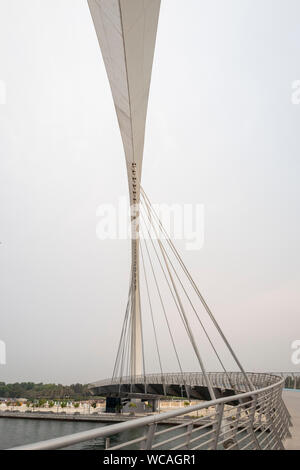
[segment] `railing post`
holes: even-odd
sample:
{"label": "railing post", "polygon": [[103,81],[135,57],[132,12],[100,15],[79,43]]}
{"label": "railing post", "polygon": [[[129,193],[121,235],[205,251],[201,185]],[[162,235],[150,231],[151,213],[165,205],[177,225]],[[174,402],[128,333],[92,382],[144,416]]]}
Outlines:
{"label": "railing post", "polygon": [[144,441],[142,441],[141,446],[141,450],[151,450],[152,448],[154,437],[156,429],[156,423],[153,423],[149,425],[149,428]]}
{"label": "railing post", "polygon": [[291,416],[286,406],[282,397],[281,398],[282,407],[284,412],[289,425],[290,426],[292,427],[293,425],[291,420]]}
{"label": "railing post", "polygon": [[191,438],[192,431],[194,426],[193,423],[189,423],[187,426],[187,430],[186,447],[187,451],[189,448],[189,446]]}
{"label": "railing post", "polygon": [[185,387],[187,398],[187,400],[191,401],[190,400],[190,389],[191,387],[185,383]]}
{"label": "railing post", "polygon": [[257,395],[255,395],[252,402],[253,409],[250,414],[249,418],[250,420],[250,424],[249,422],[250,427],[248,428],[253,439],[255,447],[255,450],[259,450],[262,448],[261,447],[257,438],[254,427],[255,420],[255,416],[257,403],[258,400]]}
{"label": "railing post", "polygon": [[212,448],[214,450],[218,449],[217,448],[220,434],[222,422],[224,410],[224,403],[222,403],[218,405],[216,409],[217,411],[217,417],[218,415],[217,423],[214,424],[215,430],[215,439]]}
{"label": "railing post", "polygon": [[110,439],[108,436],[105,440],[105,450],[108,450],[110,446]]}
{"label": "railing post", "polygon": [[275,396],[275,400],[279,401],[278,400],[276,390],[274,393],[274,390],[272,395],[273,395],[270,399],[270,403],[268,413],[268,421],[270,425],[271,431],[274,435],[276,439],[278,446],[281,450],[285,450],[281,439],[277,431],[276,426],[274,422],[274,417],[276,413],[277,409],[277,403],[274,404],[274,394]]}
{"label": "railing post", "polygon": [[284,428],[285,436],[287,437],[291,437],[291,434],[289,430],[289,426],[291,426],[291,423],[290,418],[284,403],[282,397],[280,397],[280,415],[281,413]]}
{"label": "railing post", "polygon": [[[242,404],[240,400],[239,403],[237,406],[236,417],[235,415],[234,429],[231,436],[233,441],[235,442],[235,450],[239,450],[239,446],[237,436],[238,428],[241,416],[241,414]],[[233,450],[232,448],[231,450]]]}
{"label": "railing post", "polygon": [[167,387],[165,381],[165,379],[162,375],[162,381],[164,396],[168,395],[167,394]]}

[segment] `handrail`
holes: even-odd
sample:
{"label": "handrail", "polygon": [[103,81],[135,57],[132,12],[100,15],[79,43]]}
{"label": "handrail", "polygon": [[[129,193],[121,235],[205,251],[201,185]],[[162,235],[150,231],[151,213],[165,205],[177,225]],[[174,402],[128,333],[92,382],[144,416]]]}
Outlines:
{"label": "handrail", "polygon": [[115,424],[109,426],[60,437],[36,443],[15,447],[9,450],[46,450],[59,449],[89,440],[101,437],[106,437],[126,431],[153,424],[156,424],[164,420],[184,415],[207,408],[238,401],[242,402],[246,397],[253,397],[283,386],[284,379],[280,379],[280,380],[266,387],[243,393],[236,395],[221,398],[204,402],[200,404],[187,407],[184,409],[179,409],[161,414],[145,417],[132,419],[132,421]]}
{"label": "handrail", "polygon": [[[186,373],[176,372],[177,373],[154,374],[139,375],[132,377],[130,376],[126,377],[100,380],[88,385],[90,389],[107,386],[131,384],[133,383],[140,384],[162,383],[172,385],[172,384],[189,385],[201,385],[205,386],[204,375],[200,372],[184,372]],[[213,382],[213,387],[223,386],[227,386],[230,388],[231,384],[229,378],[231,382],[238,378],[239,380],[239,385],[248,385],[239,372],[227,372],[227,374],[220,372],[208,372],[207,375]],[[253,372],[248,374],[254,381],[258,376],[260,383],[262,378],[263,377],[269,380],[277,378],[272,373],[257,373]]]}

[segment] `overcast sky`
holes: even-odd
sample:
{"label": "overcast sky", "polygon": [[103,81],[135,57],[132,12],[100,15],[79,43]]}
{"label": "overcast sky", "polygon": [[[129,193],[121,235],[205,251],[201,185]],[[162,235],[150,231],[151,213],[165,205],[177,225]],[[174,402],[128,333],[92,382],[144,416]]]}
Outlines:
{"label": "overcast sky", "polygon": [[[291,343],[300,338],[300,258],[299,254],[300,222],[299,152],[300,148],[300,105],[291,104],[292,83],[300,78],[300,2],[295,0],[162,0],[148,114],[144,157],[143,184],[153,202],[205,204],[205,241],[202,250],[188,252],[183,241],[175,243],[208,302],[247,370],[300,370],[291,361]],[[130,255],[130,241],[101,241],[96,237],[97,209],[103,203],[117,203],[119,196],[128,197],[124,154],[107,77],[87,3],[82,0],[0,0],[0,82],[6,89],[6,103],[0,104],[0,312],[0,339],[6,343],[8,364],[0,366],[0,381],[88,382],[111,375],[127,299]],[[198,370],[188,351],[185,356],[185,370]],[[168,370],[174,369],[174,363],[166,352],[165,363]],[[212,358],[204,351],[207,368],[214,369]]]}

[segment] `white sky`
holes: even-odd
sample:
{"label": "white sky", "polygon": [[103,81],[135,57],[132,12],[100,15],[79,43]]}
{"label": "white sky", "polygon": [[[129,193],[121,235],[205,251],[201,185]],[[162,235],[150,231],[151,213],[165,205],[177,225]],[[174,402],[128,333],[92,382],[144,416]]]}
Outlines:
{"label": "white sky", "polygon": [[[205,207],[205,245],[200,251],[185,251],[183,242],[176,243],[208,302],[247,370],[300,370],[291,361],[291,342],[300,338],[299,191],[300,106],[291,104],[292,83],[300,77],[300,2],[296,0],[162,0],[162,4],[150,97],[144,157],[143,184],[153,202],[203,203]],[[117,202],[119,197],[127,195],[125,160],[108,82],[86,0],[0,0],[0,80],[6,84],[7,102],[0,105],[0,313],[0,339],[7,343],[7,366],[0,366],[0,381],[22,381],[87,382],[111,375],[127,298],[130,254],[128,241],[99,241],[96,236],[96,209],[102,203]],[[187,369],[194,370],[195,366],[187,353]],[[213,367],[210,357],[205,355],[208,369]]]}

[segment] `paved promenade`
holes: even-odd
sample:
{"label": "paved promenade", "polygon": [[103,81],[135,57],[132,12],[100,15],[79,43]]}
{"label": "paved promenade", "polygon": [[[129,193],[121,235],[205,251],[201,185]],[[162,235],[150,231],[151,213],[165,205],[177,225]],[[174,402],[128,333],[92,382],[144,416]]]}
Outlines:
{"label": "paved promenade", "polygon": [[290,430],[292,435],[292,439],[287,439],[284,444],[286,450],[300,450],[300,391],[283,391],[283,397],[292,419],[293,426]]}

